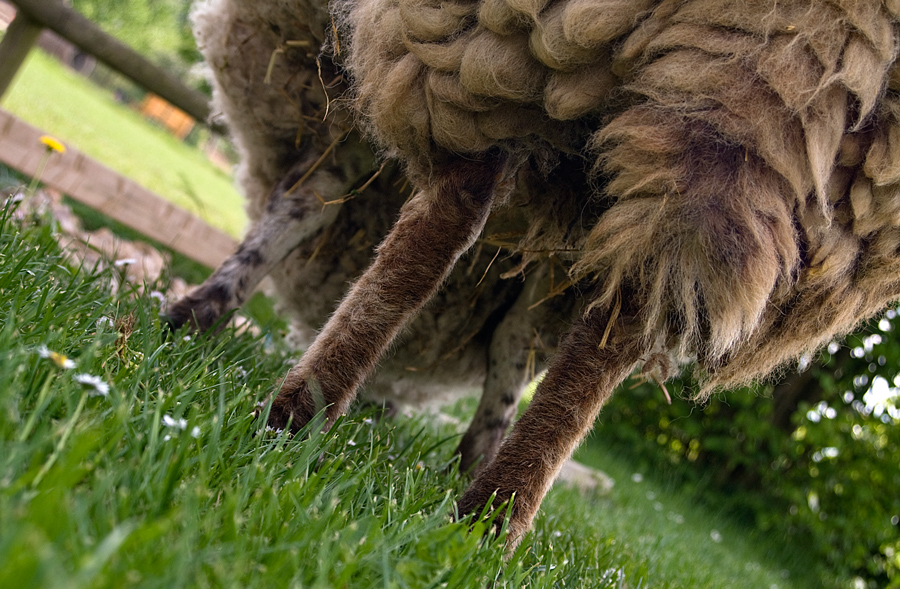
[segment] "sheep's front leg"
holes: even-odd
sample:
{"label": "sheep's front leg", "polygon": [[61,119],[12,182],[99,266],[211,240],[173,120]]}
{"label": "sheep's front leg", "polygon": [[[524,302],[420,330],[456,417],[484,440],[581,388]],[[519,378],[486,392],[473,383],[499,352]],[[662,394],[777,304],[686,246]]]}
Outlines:
{"label": "sheep's front leg", "polygon": [[484,226],[503,167],[504,158],[493,157],[480,161],[459,161],[432,173],[429,184],[402,208],[400,218],[379,248],[374,263],[354,285],[314,342],[286,377],[270,411],[269,425],[283,429],[289,424],[295,430],[307,423],[320,410],[327,406],[326,416],[329,424],[346,411],[360,385],[406,322],[431,298],[463,252],[470,247]]}
{"label": "sheep's front leg", "polygon": [[639,334],[628,334],[626,319],[614,318],[608,337],[604,342],[609,315],[595,312],[574,326],[565,337],[529,407],[502,445],[495,459],[482,470],[457,504],[461,515],[481,511],[496,493],[493,506],[499,506],[515,495],[509,529],[508,545],[514,548],[528,530],[542,500],[561,468],[591,427],[601,407],[613,390],[631,371],[641,356],[643,347]]}
{"label": "sheep's front leg", "polygon": [[204,332],[226,314],[246,302],[261,280],[298,245],[335,220],[340,205],[323,205],[320,195],[340,195],[347,185],[339,178],[339,174],[326,168],[316,171],[302,184],[297,184],[312,164],[311,160],[297,163],[272,192],[263,215],[250,230],[237,251],[232,255],[199,287],[167,310],[166,318],[173,327],[191,324]]}

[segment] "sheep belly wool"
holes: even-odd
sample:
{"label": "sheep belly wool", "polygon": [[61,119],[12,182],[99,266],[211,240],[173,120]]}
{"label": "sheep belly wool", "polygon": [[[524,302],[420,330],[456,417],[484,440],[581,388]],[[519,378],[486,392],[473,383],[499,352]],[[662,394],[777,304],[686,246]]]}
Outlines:
{"label": "sheep belly wool", "polygon": [[[555,223],[570,227],[589,201],[605,207],[568,259],[572,281],[593,280],[597,290],[591,308],[614,309],[627,292],[648,349],[680,359],[695,359],[703,374],[703,393],[753,380],[847,332],[897,297],[900,292],[900,78],[897,68],[899,2],[835,0],[761,1],[725,0],[349,0],[332,7],[339,32],[333,47],[353,76],[353,100],[363,126],[387,154],[406,161],[411,177],[426,183],[440,154],[476,155],[493,148],[552,161],[554,154],[583,154],[599,188],[586,194],[546,196],[576,200],[552,205],[573,215]],[[517,245],[524,258],[534,260],[548,249],[547,232],[532,231]],[[561,236],[554,246],[565,250],[573,245]]]}

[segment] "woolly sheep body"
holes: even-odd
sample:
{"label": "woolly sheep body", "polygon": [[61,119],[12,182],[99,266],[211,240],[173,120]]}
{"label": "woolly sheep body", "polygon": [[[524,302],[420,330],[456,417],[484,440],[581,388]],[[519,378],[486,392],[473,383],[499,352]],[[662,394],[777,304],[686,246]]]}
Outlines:
{"label": "woolly sheep body", "polygon": [[[461,515],[513,498],[509,543],[514,546],[527,530],[549,486],[614,389],[637,366],[666,378],[676,364],[695,359],[704,388],[697,395],[762,378],[792,359],[846,333],[900,294],[900,74],[897,67],[900,2],[838,0],[728,0],[341,0],[333,5],[333,25],[313,36],[316,43],[327,41],[353,77],[349,98],[360,126],[387,156],[399,158],[416,188],[365,273],[358,279],[271,401],[269,424],[297,429],[324,408],[328,424],[343,414],[382,354],[450,276],[449,290],[460,286],[449,272],[489,224],[525,216],[527,223],[507,233],[502,247],[519,263],[506,275],[523,275],[550,295],[559,293],[550,268],[561,262],[568,273],[566,300],[583,304],[525,413],[458,503]],[[309,212],[319,189],[338,199],[358,173],[332,161],[311,175],[302,199],[290,197],[299,170],[284,165],[270,180],[279,184],[265,202],[259,223],[278,223],[273,210],[283,206],[307,240],[319,229]],[[324,154],[336,134],[331,122],[311,124],[303,112],[298,127],[314,132],[312,153]],[[254,268],[267,231],[252,232],[235,258],[235,267]],[[290,20],[291,1],[265,4]],[[544,319],[560,321],[566,312],[553,310]],[[279,132],[290,127],[280,118],[272,123]],[[299,106],[322,104],[322,93]],[[511,314],[527,325],[528,314]]]}
{"label": "woolly sheep body", "polygon": [[[472,155],[498,145],[509,151],[585,153],[593,160],[593,173],[610,181],[596,193],[577,195],[583,201],[606,198],[611,205],[592,228],[570,270],[574,279],[591,278],[601,286],[593,305],[608,308],[627,284],[640,293],[644,333],[653,348],[697,359],[704,372],[705,390],[747,383],[845,333],[882,308],[900,292],[898,247],[900,98],[887,87],[897,69],[897,6],[889,2],[712,2],[708,0],[623,2],[598,0],[446,2],[431,0],[353,0],[338,7],[344,57],[355,81],[355,100],[364,125],[387,153],[408,163],[414,177],[428,178],[436,150]],[[524,252],[539,250],[526,240],[518,246]]]}
{"label": "woolly sheep body", "polygon": [[[330,100],[318,78],[322,69],[331,82],[328,64],[315,64],[329,19],[324,2],[297,1],[248,3],[234,0],[206,0],[195,7],[192,14],[197,42],[205,58],[214,91],[213,110],[224,115],[240,155],[236,179],[246,198],[248,216],[255,225],[263,215],[273,187],[287,174],[294,161],[311,152],[316,159],[334,141],[350,134],[338,144],[336,160],[349,181],[325,194],[335,199],[364,183],[377,168],[370,146],[352,131],[349,118],[339,102],[331,106],[327,120],[324,115]],[[435,407],[472,394],[484,385],[489,344],[499,315],[512,305],[523,289],[520,281],[500,280],[500,275],[513,269],[518,262],[505,257],[492,261],[498,248],[486,247],[455,272],[440,299],[408,328],[402,341],[366,385],[366,397],[398,406]],[[407,195],[395,188],[403,183],[402,174],[389,169],[355,201],[341,207],[336,219],[326,228],[301,243],[269,273],[280,310],[291,319],[289,342],[297,349],[307,348],[348,286],[370,263],[374,245],[385,237]],[[545,345],[553,346],[558,331],[541,323],[539,313],[531,315]],[[537,351],[534,369],[541,370],[543,351]],[[337,98],[342,90],[339,85],[329,91]],[[542,291],[533,293],[533,303],[546,294]]]}
{"label": "woolly sheep body", "polygon": [[[370,184],[377,167],[371,147],[355,130],[339,97],[346,88],[329,60],[318,53],[331,23],[323,4],[304,1],[246,3],[240,0],[206,0],[195,5],[192,16],[199,47],[205,58],[214,92],[213,108],[227,123],[240,156],[236,179],[246,198],[251,227],[240,251],[190,296],[168,311],[173,324],[195,321],[206,328],[245,300],[265,273],[247,271],[261,259],[276,256],[267,272],[280,311],[290,318],[289,344],[298,349],[307,349],[348,286],[370,264],[373,247],[385,237],[409,193],[400,189],[407,182],[396,166],[386,166]],[[397,407],[433,408],[486,390],[466,439],[477,438],[469,450],[462,449],[464,469],[490,449],[481,448],[478,436],[503,436],[528,377],[539,372],[574,309],[572,292],[527,310],[556,287],[536,272],[528,282],[500,278],[515,269],[521,260],[501,253],[493,242],[511,229],[508,220],[502,226],[490,223],[483,243],[453,273],[436,300],[415,319],[366,385],[362,394],[369,400]],[[301,168],[324,156],[331,155],[306,182],[318,194],[308,215],[315,221],[311,227],[267,225],[274,218],[298,212],[272,212],[273,188],[293,174],[298,162]],[[284,233],[298,233],[282,260],[267,246],[285,240]],[[367,189],[345,204],[322,205],[324,200],[336,200],[364,184]],[[255,233],[260,233],[261,248],[253,244]],[[243,255],[253,249],[256,256]]]}

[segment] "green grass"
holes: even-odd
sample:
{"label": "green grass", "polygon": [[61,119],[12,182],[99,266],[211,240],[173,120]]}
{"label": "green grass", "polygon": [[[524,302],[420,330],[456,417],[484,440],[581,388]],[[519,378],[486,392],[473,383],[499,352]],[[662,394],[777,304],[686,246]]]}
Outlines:
{"label": "green grass", "polygon": [[211,224],[236,237],[241,237],[247,221],[242,198],[237,192],[230,177],[212,165],[198,149],[179,141],[167,133],[144,120],[139,113],[115,102],[109,93],[95,86],[88,80],[62,66],[54,59],[37,50],[32,52],[0,106],[47,133],[74,147],[175,204],[196,214]]}
{"label": "green grass", "polygon": [[[376,422],[364,414],[351,415],[327,433],[289,439],[283,435],[261,434],[251,412],[285,370],[286,356],[269,335],[223,333],[214,338],[167,334],[160,328],[157,302],[136,292],[109,293],[109,276],[70,268],[60,254],[48,224],[25,225],[2,212],[0,222],[0,587],[593,587],[627,588],[821,587],[809,564],[779,557],[783,546],[691,502],[649,478],[634,483],[630,465],[591,446],[584,457],[607,468],[618,481],[611,497],[585,497],[561,487],[550,492],[533,532],[507,561],[500,541],[485,538],[483,525],[451,521],[454,503],[466,483],[453,469],[456,431],[419,418]],[[112,385],[107,396],[94,396],[74,375],[91,374]],[[47,358],[43,348],[68,357],[74,368],[62,368],[62,357]]]}
{"label": "green grass", "polygon": [[[718,505],[697,499],[693,489],[680,487],[670,481],[662,481],[651,473],[640,472],[626,457],[617,456],[602,444],[602,440],[588,440],[576,454],[577,460],[601,468],[617,481],[612,495],[596,500],[584,524],[627,542],[629,553],[646,562],[650,578],[664,576],[671,570],[685,569],[682,574],[694,574],[690,583],[680,582],[681,587],[828,587],[841,585],[822,564],[812,560],[808,551],[794,544],[795,538],[784,538],[755,529],[731,516],[731,505],[725,501]],[[551,497],[547,509],[565,508]],[[715,578],[722,573],[728,582]]]}

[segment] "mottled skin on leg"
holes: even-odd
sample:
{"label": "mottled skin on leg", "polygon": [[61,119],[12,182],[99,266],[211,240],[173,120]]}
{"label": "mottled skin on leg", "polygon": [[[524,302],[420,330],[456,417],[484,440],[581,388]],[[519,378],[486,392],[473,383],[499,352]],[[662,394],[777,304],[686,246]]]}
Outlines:
{"label": "mottled skin on leg", "polygon": [[[595,312],[575,325],[564,338],[529,406],[501,447],[495,459],[479,472],[472,484],[457,504],[460,516],[479,512],[493,499],[493,506],[497,508],[514,497],[507,543],[512,550],[528,530],[543,498],[565,462],[592,426],[602,406],[615,388],[632,370],[641,357],[645,344],[630,326],[627,317],[614,318],[608,339],[601,348],[610,315]],[[502,519],[505,511],[495,516]]]}
{"label": "mottled skin on leg", "polygon": [[493,333],[488,353],[484,390],[474,416],[457,449],[461,457],[459,468],[461,472],[471,472],[473,467],[484,468],[495,456],[516,414],[523,390],[543,365],[551,350],[546,346],[555,347],[556,341],[554,325],[564,312],[554,300],[540,301],[552,288],[545,266],[529,274],[522,292]]}
{"label": "mottled skin on leg", "polygon": [[297,246],[335,221],[340,204],[325,205],[319,195],[342,194],[348,185],[340,168],[327,166],[317,169],[303,183],[299,184],[316,160],[309,158],[295,165],[272,192],[262,217],[251,229],[239,247],[200,287],[167,310],[166,319],[175,328],[189,324],[202,331],[207,330],[228,313],[242,305],[252,294],[262,279]]}

